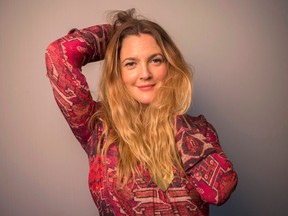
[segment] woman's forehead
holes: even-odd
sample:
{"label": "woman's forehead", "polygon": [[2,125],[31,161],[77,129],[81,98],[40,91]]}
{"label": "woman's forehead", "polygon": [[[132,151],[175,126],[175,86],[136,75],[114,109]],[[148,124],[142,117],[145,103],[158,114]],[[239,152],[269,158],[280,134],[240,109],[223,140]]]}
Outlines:
{"label": "woman's forehead", "polygon": [[149,34],[141,34],[139,35],[130,35],[123,39],[120,52],[120,57],[121,59],[130,57],[131,58],[139,58],[147,56],[149,56],[152,54],[158,53],[162,53],[160,48],[154,37]]}

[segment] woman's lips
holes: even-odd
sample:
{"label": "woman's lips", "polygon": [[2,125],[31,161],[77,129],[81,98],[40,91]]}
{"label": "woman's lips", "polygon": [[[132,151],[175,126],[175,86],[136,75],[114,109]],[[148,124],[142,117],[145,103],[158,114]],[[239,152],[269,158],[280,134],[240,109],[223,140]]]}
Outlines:
{"label": "woman's lips", "polygon": [[148,91],[153,89],[155,85],[156,84],[147,84],[145,85],[137,86],[138,89],[142,91]]}

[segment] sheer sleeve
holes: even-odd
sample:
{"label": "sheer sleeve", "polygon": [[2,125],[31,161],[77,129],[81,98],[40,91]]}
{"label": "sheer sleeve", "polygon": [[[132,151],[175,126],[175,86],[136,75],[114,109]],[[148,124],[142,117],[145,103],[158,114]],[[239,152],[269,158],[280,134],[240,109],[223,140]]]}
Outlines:
{"label": "sheer sleeve", "polygon": [[87,143],[91,136],[91,132],[88,128],[88,123],[91,116],[97,109],[99,105],[93,101],[85,76],[82,73],[82,67],[88,63],[104,59],[106,49],[109,39],[109,25],[97,25],[80,30],[73,29],[65,36],[51,43],[46,50],[46,61],[47,75],[50,81],[55,99],[58,105],[73,133],[81,144],[85,151],[87,152]]}
{"label": "sheer sleeve", "polygon": [[186,126],[182,127],[185,128],[186,132],[181,134],[182,139],[179,143],[180,153],[186,174],[189,180],[194,186],[200,195],[202,200],[211,204],[220,205],[227,201],[237,184],[237,175],[233,168],[232,164],[226,156],[221,148],[217,134],[215,130],[211,124],[207,122],[203,115],[198,117],[186,117],[185,122]]}

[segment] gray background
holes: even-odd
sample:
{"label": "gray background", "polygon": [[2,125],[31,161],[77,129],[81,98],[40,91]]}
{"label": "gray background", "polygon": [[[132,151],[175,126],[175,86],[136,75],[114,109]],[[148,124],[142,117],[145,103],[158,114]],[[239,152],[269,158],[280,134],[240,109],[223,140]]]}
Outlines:
{"label": "gray background", "polygon": [[[161,24],[171,35],[189,63],[195,68],[194,77],[194,99],[189,113],[196,115],[203,113],[217,129],[224,150],[233,163],[239,175],[239,184],[231,199],[222,207],[212,207],[211,215],[284,215],[287,203],[287,141],[288,117],[287,90],[288,48],[287,44],[288,32],[288,1],[274,0],[218,0],[205,1],[131,0],[113,1],[83,0],[79,1],[63,0],[40,1],[36,0],[0,0],[0,104],[0,215],[37,215],[48,216],[53,215],[72,216],[76,215],[89,216],[98,214],[88,190],[87,178],[88,172],[88,164],[86,156],[71,132],[56,106],[46,74],[44,59],[44,51],[48,44],[66,33],[73,27],[81,28],[105,21],[104,11],[114,9],[124,9],[135,7],[143,14]],[[95,96],[101,63],[85,66],[84,70]]]}

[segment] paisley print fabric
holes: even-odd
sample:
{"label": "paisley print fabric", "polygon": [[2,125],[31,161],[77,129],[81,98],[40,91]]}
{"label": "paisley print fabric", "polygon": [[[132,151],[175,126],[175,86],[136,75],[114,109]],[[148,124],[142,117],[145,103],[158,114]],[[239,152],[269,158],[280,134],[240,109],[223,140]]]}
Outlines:
{"label": "paisley print fabric", "polygon": [[181,175],[175,177],[166,191],[159,189],[152,181],[148,171],[144,171],[145,175],[129,181],[122,190],[116,187],[117,144],[113,144],[109,149],[105,159],[98,155],[96,151],[98,140],[103,130],[101,122],[97,123],[97,130],[93,132],[88,129],[88,123],[91,116],[101,106],[101,102],[93,101],[85,77],[82,73],[82,67],[88,63],[104,59],[106,48],[109,41],[109,25],[98,25],[81,30],[73,29],[65,36],[51,43],[46,50],[46,60],[47,74],[51,84],[56,102],[75,136],[87,154],[90,168],[88,181],[91,194],[96,205],[101,215],[209,215],[209,204],[220,205],[227,200],[237,184],[237,177],[232,165],[223,152],[219,144],[217,135],[213,127],[206,120],[204,116],[194,117],[187,115],[177,116],[176,123],[176,142],[185,172]]}

